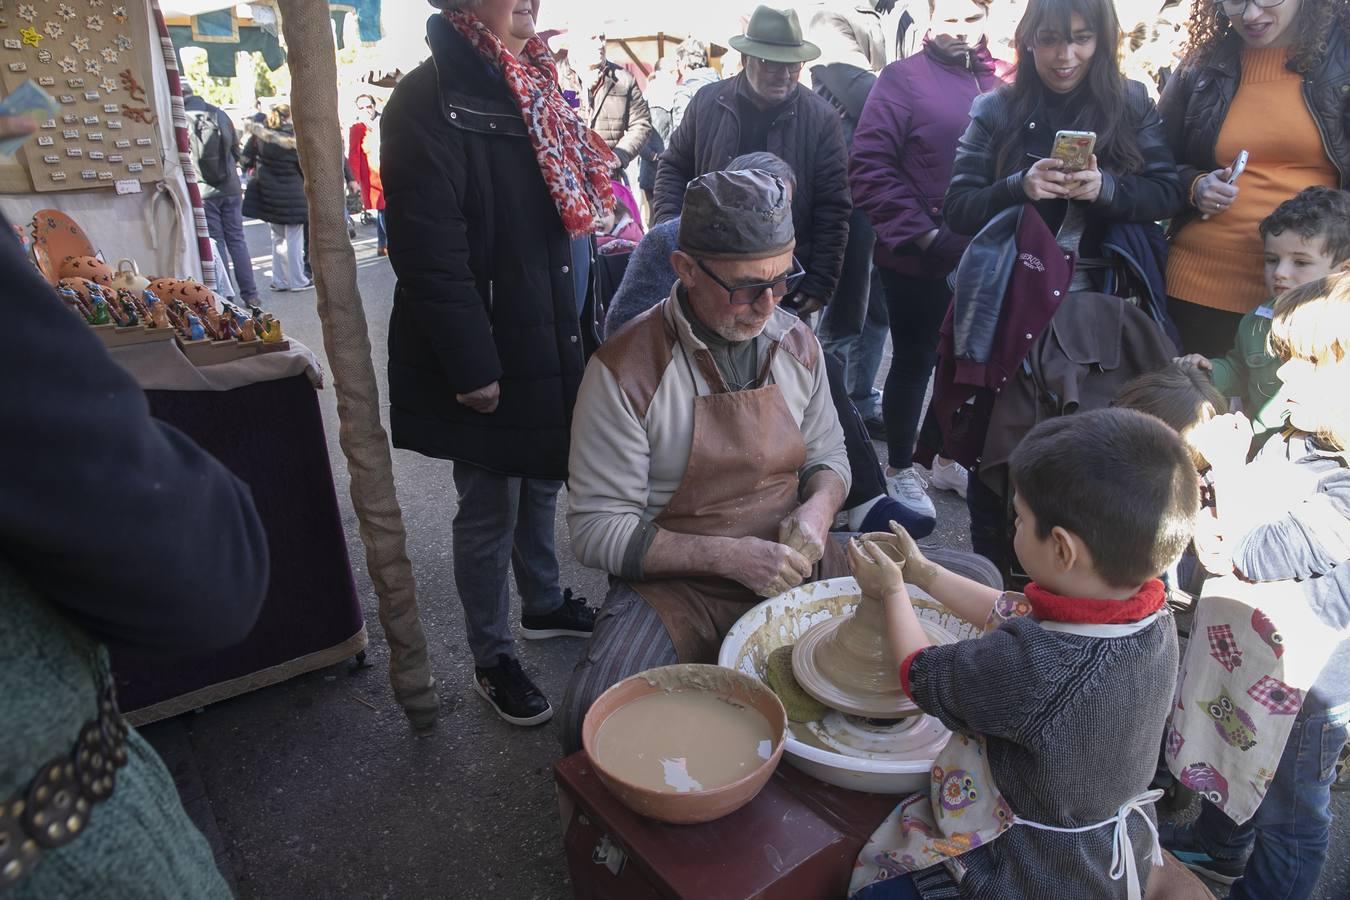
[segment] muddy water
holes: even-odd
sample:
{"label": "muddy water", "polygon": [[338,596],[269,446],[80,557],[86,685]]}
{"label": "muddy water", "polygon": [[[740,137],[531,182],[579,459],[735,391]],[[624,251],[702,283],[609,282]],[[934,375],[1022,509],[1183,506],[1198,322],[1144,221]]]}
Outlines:
{"label": "muddy water", "polygon": [[597,759],[608,772],[630,783],[669,794],[719,788],[747,776],[772,755],[772,732],[769,722],[757,711],[708,693],[684,691],[647,695],[615,711],[600,726],[595,739]]}

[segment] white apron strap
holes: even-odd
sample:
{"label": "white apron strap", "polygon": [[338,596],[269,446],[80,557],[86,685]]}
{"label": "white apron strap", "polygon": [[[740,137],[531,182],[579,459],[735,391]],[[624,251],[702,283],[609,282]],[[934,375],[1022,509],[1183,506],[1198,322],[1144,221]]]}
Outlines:
{"label": "white apron strap", "polygon": [[1110,871],[1111,880],[1126,879],[1128,900],[1142,900],[1142,893],[1133,846],[1128,831],[1128,819],[1131,814],[1138,813],[1144,818],[1150,832],[1152,865],[1157,868],[1165,864],[1156,826],[1145,812],[1145,807],[1155,802],[1165,794],[1162,790],[1153,789],[1122,804],[1114,817],[1095,824],[1071,828],[1052,826],[1025,819],[1019,816],[1014,819],[1015,823],[1042,830],[1061,833],[1082,833],[1114,824],[1112,865]]}

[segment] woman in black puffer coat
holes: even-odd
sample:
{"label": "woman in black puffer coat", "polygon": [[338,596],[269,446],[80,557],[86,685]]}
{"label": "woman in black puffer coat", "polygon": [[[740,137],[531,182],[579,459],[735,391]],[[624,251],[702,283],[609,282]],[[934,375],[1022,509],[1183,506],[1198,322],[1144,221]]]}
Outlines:
{"label": "woman in black puffer coat", "polygon": [[243,215],[267,222],[271,228],[273,255],[273,291],[305,290],[313,286],[304,271],[305,243],[304,231],[308,216],[307,198],[288,104],[279,104],[269,113],[266,126],[255,123],[249,125],[250,137],[244,148],[241,161],[244,169],[252,174],[243,203]]}

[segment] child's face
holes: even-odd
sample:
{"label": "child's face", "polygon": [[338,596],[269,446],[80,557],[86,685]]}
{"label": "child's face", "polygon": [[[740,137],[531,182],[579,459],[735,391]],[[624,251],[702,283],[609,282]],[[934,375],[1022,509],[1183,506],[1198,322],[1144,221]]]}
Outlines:
{"label": "child's face", "polygon": [[1046,585],[1047,580],[1052,582],[1055,570],[1055,541],[1053,533],[1042,538],[1038,535],[1036,518],[1019,494],[1015,493],[1013,503],[1016,516],[1013,546],[1017,558],[1027,575],[1039,584]]}
{"label": "child's face", "polygon": [[1286,229],[1283,233],[1267,235],[1264,241],[1264,271],[1267,296],[1272,297],[1319,278],[1345,267],[1345,263],[1338,264],[1329,254],[1324,236],[1319,234],[1309,238],[1298,234],[1291,229]]}
{"label": "child's face", "polygon": [[1276,372],[1284,386],[1284,395],[1290,411],[1289,420],[1298,430],[1314,433],[1330,430],[1340,433],[1344,428],[1344,423],[1350,416],[1350,358],[1338,360],[1313,360],[1294,358],[1284,363]]}

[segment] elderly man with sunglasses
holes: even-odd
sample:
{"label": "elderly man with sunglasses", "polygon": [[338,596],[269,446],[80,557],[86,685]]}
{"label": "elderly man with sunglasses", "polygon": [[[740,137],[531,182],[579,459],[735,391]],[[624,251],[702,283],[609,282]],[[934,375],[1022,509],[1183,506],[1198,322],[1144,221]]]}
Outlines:
{"label": "elderly man with sunglasses", "polygon": [[820,344],[804,323],[778,305],[806,276],[796,258],[789,189],[782,179],[761,169],[709,173],[691,182],[685,195],[673,264],[679,279],[666,299],[622,327],[596,352],[586,370],[574,411],[568,485],[570,542],[579,560],[614,576],[585,656],[574,672],[563,707],[563,743],[568,752],[579,748],[581,721],[593,700],[610,685],[641,670],[677,662],[714,663],[725,631],[753,604],[816,577],[847,572],[839,549],[827,532],[849,489],[850,473],[842,431],[831,399]]}
{"label": "elderly man with sunglasses", "polygon": [[745,33],[728,41],[744,58],[744,71],[732,79],[706,86],[695,95],[659,163],[655,192],[655,218],[658,223],[678,215],[687,183],[695,176],[724,168],[734,156],[769,151],[786,161],[797,175],[797,190],[791,203],[798,241],[797,254],[808,274],[786,299],[785,304],[804,316],[817,311],[832,298],[842,269],[852,207],[847,175],[847,153],[838,115],[828,101],[798,83],[804,65],[820,56],[820,49],[804,39],[796,11],[759,6],[752,14]]}

